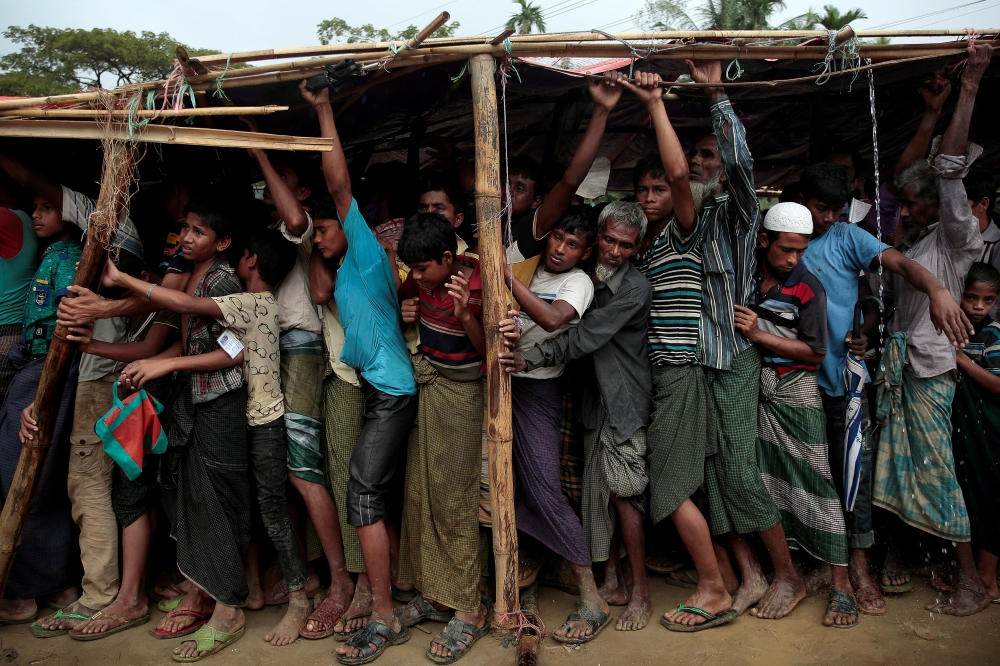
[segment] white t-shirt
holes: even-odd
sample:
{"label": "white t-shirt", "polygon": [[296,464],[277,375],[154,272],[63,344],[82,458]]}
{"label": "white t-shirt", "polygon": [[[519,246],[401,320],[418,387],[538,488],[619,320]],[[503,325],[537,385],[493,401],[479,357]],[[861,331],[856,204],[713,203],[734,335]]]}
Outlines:
{"label": "white t-shirt", "polygon": [[302,236],[295,236],[282,220],[276,227],[284,237],[296,245],[297,259],[290,272],[275,288],[274,295],[280,308],[280,323],[282,332],[293,329],[304,330],[318,335],[322,333],[322,324],[312,297],[308,279],[310,259],[313,247],[313,238],[315,231],[311,217],[306,212],[308,225]]}
{"label": "white t-shirt", "polygon": [[[568,302],[578,313],[572,320],[551,332],[547,332],[522,312],[521,316],[525,326],[517,347],[518,351],[524,351],[545,340],[555,337],[565,330],[577,325],[593,299],[595,290],[592,280],[583,270],[576,268],[560,273],[552,273],[545,270],[544,262],[540,262],[528,287],[535,295],[550,304],[557,300]],[[549,379],[561,376],[564,370],[564,365],[557,365],[538,369],[528,372],[516,373],[515,376],[536,379]]]}

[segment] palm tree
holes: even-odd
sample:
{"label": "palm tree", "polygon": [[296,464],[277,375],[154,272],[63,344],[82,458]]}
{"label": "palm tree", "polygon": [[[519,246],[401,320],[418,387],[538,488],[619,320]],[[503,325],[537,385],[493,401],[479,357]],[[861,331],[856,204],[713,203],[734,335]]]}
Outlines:
{"label": "palm tree", "polygon": [[536,27],[539,32],[544,32],[546,28],[541,7],[526,0],[513,0],[516,4],[520,5],[520,12],[512,15],[506,24],[506,28],[516,30],[518,34],[527,34],[532,32],[532,28]]}
{"label": "palm tree", "polygon": [[856,20],[868,18],[866,14],[862,9],[858,8],[851,9],[842,14],[838,8],[832,5],[825,5],[823,9],[825,13],[816,17],[816,22],[828,30],[839,30],[847,26]]}

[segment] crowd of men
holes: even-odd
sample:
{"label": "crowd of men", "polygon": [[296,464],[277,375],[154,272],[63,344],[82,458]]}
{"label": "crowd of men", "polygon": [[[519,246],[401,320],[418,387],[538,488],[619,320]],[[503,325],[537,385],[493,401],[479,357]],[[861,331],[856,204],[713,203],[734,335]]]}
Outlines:
{"label": "crowd of men", "polygon": [[[723,88],[719,61],[687,61],[693,81],[704,84],[713,129],[685,149],[671,125],[658,74],[609,72],[588,82],[593,114],[571,161],[553,184],[528,157],[505,164],[507,283],[515,306],[498,327],[507,347],[499,362],[512,375],[513,449],[520,585],[548,585],[580,596],[579,607],[550,636],[565,645],[589,642],[614,620],[617,631],[642,630],[652,615],[648,573],[693,592],[658,619],[668,631],[695,632],[730,623],[747,611],[760,620],[784,618],[808,593],[829,592],[823,625],[844,629],[886,612],[884,596],[912,590],[911,567],[934,568],[932,612],[969,616],[1000,600],[996,570],[1000,544],[1000,325],[993,320],[1000,283],[1000,230],[991,219],[997,186],[971,167],[983,149],[967,140],[979,82],[992,57],[991,45],[971,45],[944,136],[933,135],[952,85],[940,71],[922,85],[925,116],[865,215],[858,152],[838,146],[806,169],[765,214],[760,207],[745,130]],[[239,195],[172,182],[157,202],[172,227],[153,241],[136,210],[122,216],[98,294],[72,284],[95,202],[2,152],[0,166],[14,185],[0,189],[0,483],[5,501],[22,451],[39,437],[33,404],[57,323],[79,347],[56,415],[52,447],[0,607],[0,625],[27,623],[35,636],[95,640],[148,623],[153,602],[166,614],[150,635],[178,642],[173,660],[193,663],[242,638],[246,611],[286,603],[286,615],[264,638],[274,646],[334,636],[341,664],[369,663],[425,621],[446,623],[426,652],[435,663],[453,663],[489,632],[492,611],[490,501],[484,429],[486,334],[469,162],[413,188],[404,164],[373,165],[362,177],[344,155],[327,92],[303,89],[334,149],[322,154],[322,174],[293,159],[251,150],[265,182],[260,221],[249,184]],[[646,106],[659,150],[634,166],[634,196],[590,205],[578,192],[598,153],[608,116],[626,91]],[[177,551],[165,572],[153,550],[160,532],[169,532]],[[913,544],[937,538],[948,556],[930,561]],[[17,206],[25,191],[33,197],[30,216]],[[887,552],[877,564],[868,555],[877,543]]]}

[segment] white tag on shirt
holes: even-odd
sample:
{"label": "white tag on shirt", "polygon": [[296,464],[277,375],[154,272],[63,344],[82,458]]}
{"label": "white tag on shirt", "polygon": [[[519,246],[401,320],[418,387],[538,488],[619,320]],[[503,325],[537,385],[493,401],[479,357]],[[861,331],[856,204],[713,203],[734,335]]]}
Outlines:
{"label": "white tag on shirt", "polygon": [[239,339],[237,335],[227,328],[217,339],[219,345],[230,357],[235,359],[244,349],[244,345]]}

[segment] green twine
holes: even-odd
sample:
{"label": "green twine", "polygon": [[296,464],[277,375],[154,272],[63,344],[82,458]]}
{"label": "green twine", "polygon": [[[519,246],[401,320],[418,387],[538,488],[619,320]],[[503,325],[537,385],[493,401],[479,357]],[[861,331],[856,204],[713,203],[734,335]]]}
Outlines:
{"label": "green twine", "polygon": [[452,83],[457,83],[465,77],[468,71],[470,63],[470,60],[467,59],[463,65],[462,69],[460,71],[456,76],[451,79]]}
{"label": "green twine", "polygon": [[153,110],[155,107],[155,99],[156,93],[154,90],[150,90],[147,95],[146,102],[146,110]]}
{"label": "green twine", "polygon": [[222,85],[222,81],[228,70],[232,54],[231,52],[227,57],[227,61],[224,70],[214,79],[215,89],[212,96],[222,99],[229,99],[224,92]]}
{"label": "green twine", "polygon": [[507,55],[507,59],[510,69],[514,71],[517,76],[519,83],[523,83],[522,82],[520,75],[513,63],[513,60],[511,56],[512,52],[512,43],[509,37],[506,37],[502,43],[503,48]]}
{"label": "green twine", "polygon": [[[737,57],[729,65],[726,70],[726,78],[730,81],[734,81],[740,78],[745,73],[740,64]],[[731,71],[734,64],[736,67],[735,75],[731,75]]]}
{"label": "green twine", "polygon": [[[130,141],[135,142],[137,132],[151,122],[152,118],[139,119],[136,115],[139,108],[141,97],[141,92],[130,99],[126,107],[128,114],[127,120],[128,132],[128,137]],[[147,107],[155,95],[154,91],[149,91],[147,98]]]}

